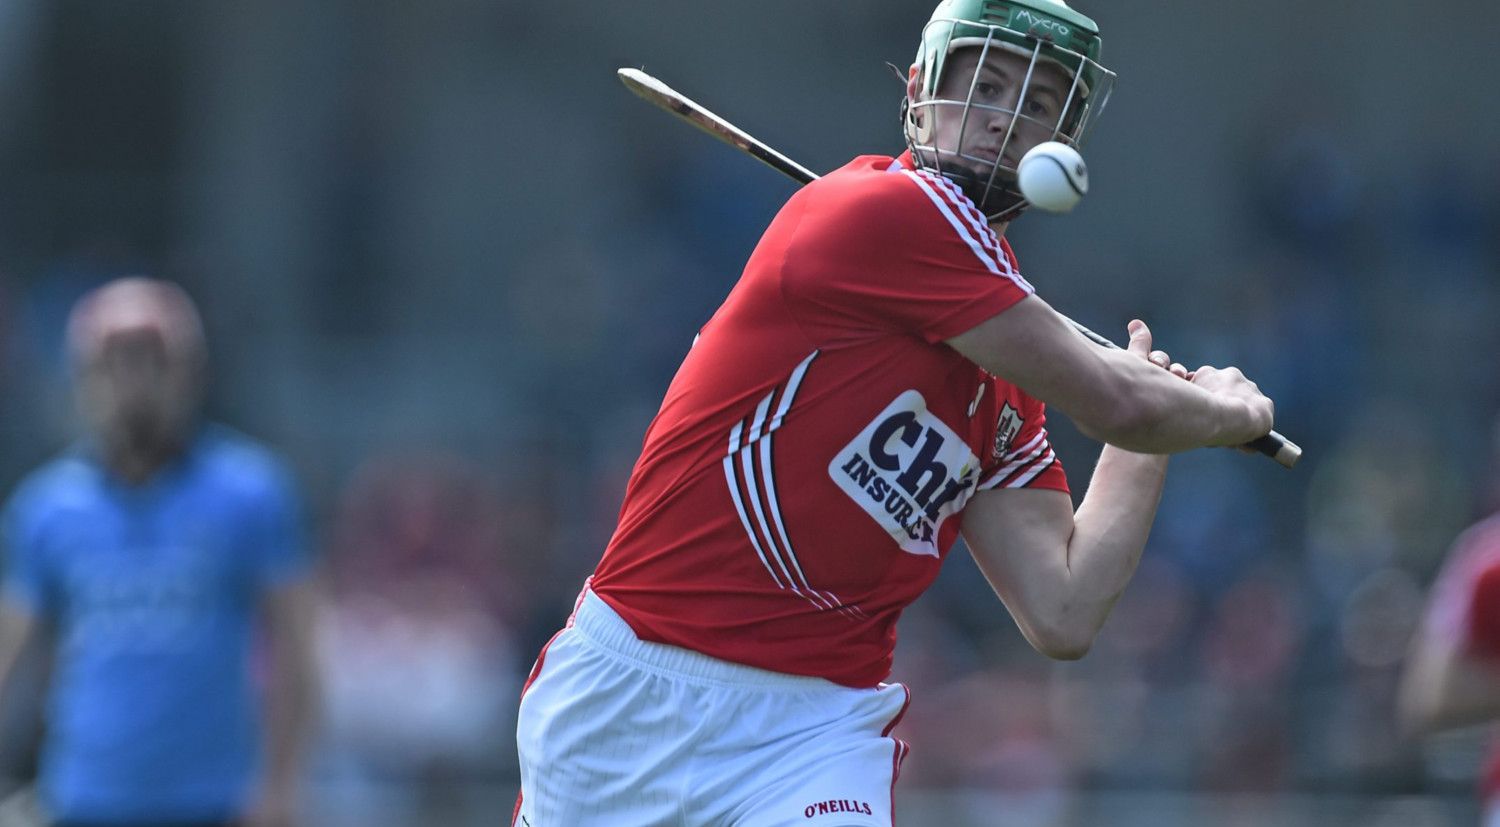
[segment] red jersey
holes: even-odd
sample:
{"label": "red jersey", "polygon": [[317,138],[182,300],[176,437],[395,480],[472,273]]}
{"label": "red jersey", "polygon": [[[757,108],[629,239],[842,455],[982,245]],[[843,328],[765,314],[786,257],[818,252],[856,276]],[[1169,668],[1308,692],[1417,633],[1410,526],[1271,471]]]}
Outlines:
{"label": "red jersey", "polygon": [[930,585],[959,531],[963,507],[976,491],[995,487],[1067,489],[1065,475],[1048,442],[1042,404],[943,344],[1032,294],[1007,244],[992,232],[972,202],[947,180],[888,157],[864,156],[795,193],[768,227],[735,288],[695,340],[649,429],[627,489],[618,527],[592,579],[592,588],[643,638],[782,673],[817,676],[851,687],[872,687],[889,676],[899,614]]}
{"label": "red jersey", "polygon": [[[1440,630],[1459,642],[1460,649],[1469,656],[1487,660],[1500,665],[1500,515],[1481,522],[1464,533],[1455,544],[1452,562],[1447,565],[1435,588],[1432,605],[1438,613],[1436,621]],[[1481,783],[1482,793],[1487,800],[1500,801],[1500,741],[1492,747]]]}

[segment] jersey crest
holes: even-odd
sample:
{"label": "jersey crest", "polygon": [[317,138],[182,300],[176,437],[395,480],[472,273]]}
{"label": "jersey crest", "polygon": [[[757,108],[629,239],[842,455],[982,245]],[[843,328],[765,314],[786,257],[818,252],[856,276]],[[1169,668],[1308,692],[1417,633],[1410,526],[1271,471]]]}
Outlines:
{"label": "jersey crest", "polygon": [[993,449],[993,458],[998,459],[1003,458],[1010,449],[1014,439],[1024,424],[1024,420],[1010,403],[1006,401],[998,417]]}

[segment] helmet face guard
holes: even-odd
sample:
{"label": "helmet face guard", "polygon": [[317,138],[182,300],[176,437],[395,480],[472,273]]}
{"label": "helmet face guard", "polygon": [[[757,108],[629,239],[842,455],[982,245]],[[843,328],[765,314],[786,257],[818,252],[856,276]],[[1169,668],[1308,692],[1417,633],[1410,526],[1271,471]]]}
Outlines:
{"label": "helmet face guard", "polygon": [[[1016,146],[1023,139],[1030,146],[1048,139],[1081,148],[1108,99],[1116,76],[1097,62],[1101,43],[1094,23],[1057,0],[943,0],[925,28],[916,62],[918,95],[903,104],[903,128],[915,164],[945,176],[961,187],[990,221],[1009,221],[1029,206],[1018,190],[1016,164],[1023,153]],[[977,94],[986,63],[1007,52],[1011,65],[1024,68],[1024,77],[1013,99],[1000,103]],[[1058,112],[1041,117],[1027,109],[1041,74],[1058,74],[1067,80]],[[988,147],[983,155],[965,152],[972,139],[998,122],[1008,123],[998,147]],[[978,59],[972,76],[953,78],[953,54],[959,49],[975,49]],[[938,138],[940,123],[947,138]]]}

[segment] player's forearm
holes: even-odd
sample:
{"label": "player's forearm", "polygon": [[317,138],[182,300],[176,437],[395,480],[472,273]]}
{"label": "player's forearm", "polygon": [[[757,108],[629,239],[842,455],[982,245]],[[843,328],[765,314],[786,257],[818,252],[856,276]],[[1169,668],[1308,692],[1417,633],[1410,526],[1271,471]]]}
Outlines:
{"label": "player's forearm", "polygon": [[302,772],[302,758],[315,720],[320,686],[311,630],[315,623],[315,599],[311,584],[304,582],[284,587],[269,599],[273,665],[266,700],[266,780],[269,787],[291,790]]}
{"label": "player's forearm", "polygon": [[302,759],[314,717],[317,689],[310,665],[286,670],[288,674],[280,675],[272,682],[267,700],[267,730],[266,779],[269,785],[286,788],[294,787],[302,772]]}
{"label": "player's forearm", "polygon": [[30,614],[21,610],[7,600],[0,599],[0,700],[5,697],[11,674],[22,653],[33,634],[35,622]]}
{"label": "player's forearm", "polygon": [[1067,626],[1071,629],[1070,637],[1091,643],[1136,570],[1160,500],[1168,459],[1165,455],[1141,454],[1105,445],[1086,494],[1075,515],[1073,533],[1067,546],[1068,610]]}
{"label": "player's forearm", "polygon": [[1244,398],[1213,392],[1181,379],[1125,351],[1101,351],[1099,357],[1107,362],[1109,391],[1103,395],[1109,408],[1092,416],[1072,416],[1086,434],[1100,441],[1135,452],[1157,454],[1174,453],[1201,447],[1241,445],[1254,439],[1269,430],[1271,424],[1259,422],[1260,413]]}
{"label": "player's forearm", "polygon": [[1448,637],[1424,627],[1414,638],[1398,690],[1397,701],[1398,719],[1404,734],[1415,738],[1444,730],[1500,719],[1500,694],[1494,690],[1500,683],[1500,665],[1466,656]]}

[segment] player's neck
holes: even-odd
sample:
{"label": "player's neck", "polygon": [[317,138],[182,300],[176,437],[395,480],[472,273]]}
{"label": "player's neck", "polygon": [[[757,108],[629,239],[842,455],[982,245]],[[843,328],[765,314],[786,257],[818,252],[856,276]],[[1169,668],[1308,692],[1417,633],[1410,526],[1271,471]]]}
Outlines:
{"label": "player's neck", "polygon": [[1009,225],[1009,221],[996,221],[990,223],[990,227],[997,237],[998,238],[1004,238],[1007,229]]}
{"label": "player's neck", "polygon": [[126,439],[106,442],[104,446],[104,463],[114,475],[132,486],[139,486],[147,483],[175,460],[184,452],[185,442],[179,435],[173,434],[152,439],[132,440]]}

